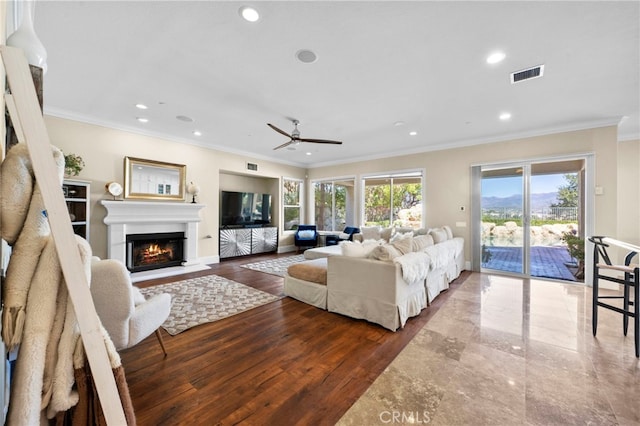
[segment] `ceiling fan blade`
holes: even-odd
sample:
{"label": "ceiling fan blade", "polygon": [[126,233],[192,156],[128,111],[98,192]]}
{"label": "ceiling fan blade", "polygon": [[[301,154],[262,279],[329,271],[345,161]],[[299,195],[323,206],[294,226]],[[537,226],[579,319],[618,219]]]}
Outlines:
{"label": "ceiling fan blade", "polygon": [[277,150],[278,149],[283,148],[295,142],[294,141],[292,138],[291,140],[285,143],[274,148],[273,149],[273,150]]}
{"label": "ceiling fan blade", "polygon": [[290,138],[292,138],[293,137],[284,131],[269,123],[267,123],[267,125],[277,132],[281,134]]}
{"label": "ceiling fan blade", "polygon": [[302,142],[318,143],[335,144],[341,144],[344,142],[331,140],[321,139],[314,139],[302,138],[297,139]]}

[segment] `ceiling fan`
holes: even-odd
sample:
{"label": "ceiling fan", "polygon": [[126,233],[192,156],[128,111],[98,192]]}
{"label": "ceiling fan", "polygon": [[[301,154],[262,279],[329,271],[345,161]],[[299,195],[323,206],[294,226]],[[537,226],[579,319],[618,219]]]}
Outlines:
{"label": "ceiling fan", "polygon": [[339,145],[343,142],[331,140],[321,139],[300,138],[300,133],[297,127],[299,121],[293,118],[294,129],[291,134],[289,134],[282,130],[271,124],[267,123],[267,125],[277,132],[281,134],[290,138],[291,139],[287,142],[274,148],[274,150],[280,149],[288,146],[293,145],[290,149],[294,149],[295,145],[297,145],[302,142],[314,143],[333,144]]}

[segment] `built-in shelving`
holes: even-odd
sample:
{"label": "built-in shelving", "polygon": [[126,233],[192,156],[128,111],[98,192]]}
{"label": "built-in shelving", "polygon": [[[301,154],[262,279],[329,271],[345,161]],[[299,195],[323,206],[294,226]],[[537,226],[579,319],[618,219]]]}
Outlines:
{"label": "built-in shelving", "polygon": [[82,237],[88,241],[90,233],[89,231],[90,225],[90,182],[86,181],[71,179],[64,179],[62,188],[74,233]]}

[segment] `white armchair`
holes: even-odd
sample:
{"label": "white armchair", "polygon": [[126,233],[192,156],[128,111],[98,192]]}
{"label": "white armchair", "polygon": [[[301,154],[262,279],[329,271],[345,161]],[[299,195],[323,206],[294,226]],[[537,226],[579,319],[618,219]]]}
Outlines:
{"label": "white armchair", "polygon": [[169,315],[171,306],[171,296],[165,293],[157,295],[146,300],[138,288],[133,286],[128,271],[122,262],[112,259],[94,260],[91,267],[91,292],[96,311],[102,323],[112,340],[117,350],[125,349],[134,346],[155,331],[156,335],[165,355],[167,354],[160,332],[159,328]]}

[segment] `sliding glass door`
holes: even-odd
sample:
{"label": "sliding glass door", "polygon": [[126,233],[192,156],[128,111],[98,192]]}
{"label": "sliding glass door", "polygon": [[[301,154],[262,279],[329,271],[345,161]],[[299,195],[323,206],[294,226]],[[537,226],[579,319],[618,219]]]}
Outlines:
{"label": "sliding glass door", "polygon": [[524,171],[522,166],[501,168],[482,168],[481,175],[482,246],[482,267],[484,268],[516,273],[525,273],[524,227],[525,223],[524,206],[525,197],[524,196],[525,186]]}
{"label": "sliding glass door", "polygon": [[571,281],[582,281],[584,260],[584,191],[585,159],[559,161],[531,162],[494,166],[479,166],[479,172],[474,173],[481,196],[475,198],[480,212],[480,223],[476,227],[480,235],[479,241],[480,247],[475,250],[480,258],[481,269]]}

